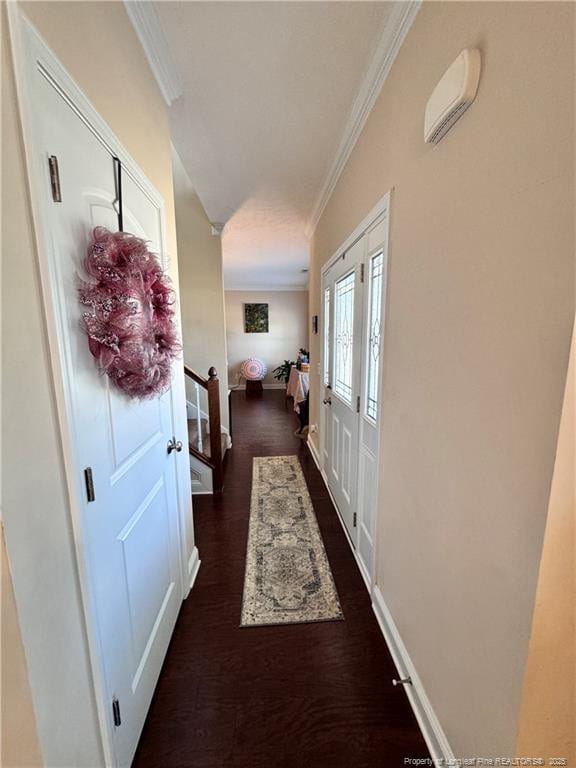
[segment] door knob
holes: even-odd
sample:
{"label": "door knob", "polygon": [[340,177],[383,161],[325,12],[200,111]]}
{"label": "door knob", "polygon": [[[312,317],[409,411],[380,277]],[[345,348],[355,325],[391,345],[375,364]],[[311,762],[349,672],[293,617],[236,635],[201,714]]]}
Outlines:
{"label": "door knob", "polygon": [[170,454],[174,451],[181,452],[183,446],[181,441],[176,441],[176,437],[174,437],[168,441],[167,448],[167,453]]}
{"label": "door knob", "polygon": [[323,399],[323,404],[326,405],[331,405],[332,403],[332,401],[330,397]]}

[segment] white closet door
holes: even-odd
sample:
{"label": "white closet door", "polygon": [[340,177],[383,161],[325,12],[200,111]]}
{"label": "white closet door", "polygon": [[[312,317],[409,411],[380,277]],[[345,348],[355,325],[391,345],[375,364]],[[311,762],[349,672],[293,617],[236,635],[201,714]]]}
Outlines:
{"label": "white closet door", "polygon": [[[37,72],[35,94],[39,120],[39,147],[45,163],[51,154],[58,158],[62,202],[50,202],[51,266],[58,307],[59,337],[72,420],[74,464],[77,487],[84,489],[84,468],[91,467],[95,494],[94,502],[84,496],[81,549],[86,553],[87,574],[97,622],[98,642],[108,699],[107,711],[118,766],[130,765],[183,597],[182,592],[175,453],[167,454],[167,445],[174,432],[172,391],[144,402],[130,400],[110,387],[107,378],[98,373],[81,326],[76,284],[93,226],[103,225],[115,231],[118,225],[112,201],[116,198],[112,155],[48,80]],[[162,249],[161,210],[127,174],[123,176],[124,228],[148,239],[160,254]],[[113,725],[113,701],[122,721]],[[186,443],[184,428],[176,437]],[[48,173],[45,194],[50,195]]]}

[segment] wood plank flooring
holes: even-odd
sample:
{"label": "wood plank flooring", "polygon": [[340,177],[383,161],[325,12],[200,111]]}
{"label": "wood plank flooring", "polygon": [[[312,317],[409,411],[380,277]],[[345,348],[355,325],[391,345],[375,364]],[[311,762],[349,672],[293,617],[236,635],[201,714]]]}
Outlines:
{"label": "wood plank flooring", "polygon": [[[194,589],[183,605],[133,764],[136,768],[381,768],[403,766],[405,757],[429,756],[404,692],[390,685],[396,671],[372,611],[369,597],[321,477],[305,445],[293,435],[298,422],[281,391],[266,390],[262,399],[247,400],[243,392],[233,392],[234,425],[233,446],[227,457],[223,496],[193,497],[196,538],[202,562]],[[280,627],[239,628],[248,524],[253,456],[298,454],[304,470],[344,612],[345,621]]]}

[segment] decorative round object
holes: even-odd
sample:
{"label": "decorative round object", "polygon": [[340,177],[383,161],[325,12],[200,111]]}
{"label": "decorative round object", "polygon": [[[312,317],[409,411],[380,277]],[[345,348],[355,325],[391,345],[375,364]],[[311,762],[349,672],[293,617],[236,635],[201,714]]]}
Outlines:
{"label": "decorative round object", "polygon": [[251,381],[261,381],[266,376],[267,370],[266,364],[261,360],[257,358],[249,358],[242,363],[240,367],[240,372],[245,379]]}
{"label": "decorative round object", "polygon": [[114,387],[133,398],[142,399],[154,397],[163,393],[170,387],[172,361],[181,351],[174,320],[173,306],[175,299],[169,278],[165,274],[156,255],[150,251],[145,240],[124,232],[113,233],[102,226],[94,229],[84,264],[89,280],[80,280],[78,291],[80,303],[86,308],[82,315],[82,324],[87,335],[89,348],[101,372],[106,373]]}

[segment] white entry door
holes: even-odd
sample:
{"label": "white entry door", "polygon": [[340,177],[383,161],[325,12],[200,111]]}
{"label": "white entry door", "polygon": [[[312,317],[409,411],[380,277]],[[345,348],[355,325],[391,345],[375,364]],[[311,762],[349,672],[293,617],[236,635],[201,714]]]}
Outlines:
{"label": "white entry door", "polygon": [[327,360],[323,406],[324,411],[323,422],[326,426],[325,455],[327,462],[325,466],[330,489],[336,501],[339,511],[353,542],[355,542],[357,487],[358,416],[360,391],[360,370],[362,346],[362,286],[361,279],[362,249],[358,243],[348,250],[331,268],[324,281],[325,299],[325,311],[328,304],[329,317],[324,319],[327,332],[325,353]]}
{"label": "white entry door", "polygon": [[377,506],[381,360],[384,336],[384,306],[386,279],[388,224],[388,206],[353,238],[353,244],[323,274],[322,330],[323,334],[322,354],[323,396],[321,412],[321,462],[329,487],[350,537],[363,577],[369,587],[372,580]]}
{"label": "white entry door", "polygon": [[[96,619],[96,643],[107,701],[104,710],[118,766],[130,766],[183,597],[176,460],[177,453],[167,453],[167,445],[173,434],[186,444],[186,423],[174,423],[173,389],[152,400],[137,402],[111,389],[107,377],[98,373],[80,323],[81,310],[77,298],[77,281],[92,229],[99,224],[116,231],[119,222],[113,206],[116,196],[113,156],[50,81],[38,73],[34,91],[39,153],[46,168],[46,187],[52,283],[57,299],[58,335],[72,429],[73,472],[82,502],[80,547],[85,553],[86,577]],[[162,209],[128,173],[123,174],[124,229],[150,240],[153,250],[163,255]],[[61,202],[52,201],[47,157],[56,156],[59,167]],[[85,472],[90,467],[95,500],[89,501]]]}

